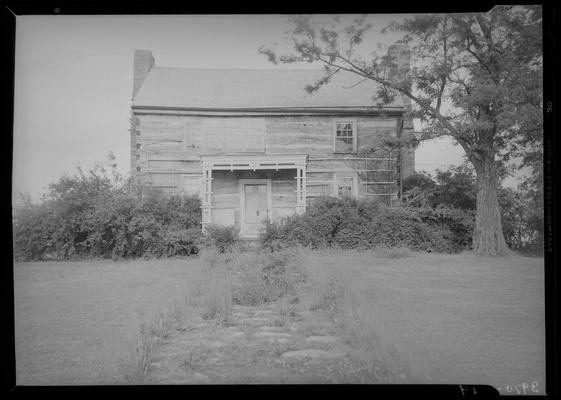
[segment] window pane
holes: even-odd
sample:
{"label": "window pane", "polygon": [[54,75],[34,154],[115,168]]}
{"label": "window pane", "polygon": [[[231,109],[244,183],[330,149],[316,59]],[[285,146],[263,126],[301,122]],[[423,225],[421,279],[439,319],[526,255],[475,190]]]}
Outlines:
{"label": "window pane", "polygon": [[336,138],[335,147],[335,151],[338,152],[352,152],[353,150],[353,139],[351,138]]}
{"label": "window pane", "polygon": [[345,185],[339,185],[338,192],[339,197],[346,196],[351,196],[352,194],[352,187],[353,186],[344,184]]}

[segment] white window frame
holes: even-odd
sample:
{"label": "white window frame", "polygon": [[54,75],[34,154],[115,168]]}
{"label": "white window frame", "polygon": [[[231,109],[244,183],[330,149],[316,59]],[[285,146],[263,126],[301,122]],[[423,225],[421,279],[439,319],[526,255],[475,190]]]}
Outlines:
{"label": "white window frame", "polygon": [[[335,120],[333,124],[333,154],[348,154],[357,152],[357,120]],[[352,151],[337,151],[337,126],[341,124],[351,124],[352,130],[352,141],[353,139],[352,147]]]}

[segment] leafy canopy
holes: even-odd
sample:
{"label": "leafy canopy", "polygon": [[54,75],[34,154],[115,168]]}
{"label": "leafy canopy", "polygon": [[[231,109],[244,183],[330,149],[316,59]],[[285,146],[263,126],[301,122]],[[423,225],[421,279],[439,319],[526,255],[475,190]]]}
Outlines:
{"label": "leafy canopy", "polygon": [[[376,52],[366,57],[357,49],[372,25],[366,16],[361,16],[344,25],[338,17],[328,21],[320,21],[310,16],[293,16],[294,29],[289,32],[293,51],[281,55],[274,49],[262,45],[260,51],[273,63],[316,62],[323,65],[324,76],[304,89],[311,94],[328,83],[335,74],[347,71],[379,84],[377,98],[383,103],[389,103],[396,96],[403,96],[410,99],[413,105],[410,114],[424,122],[423,139],[446,135],[452,136],[464,149],[469,159],[477,169],[484,155],[488,159],[496,156],[500,162],[526,155],[532,147],[542,143],[542,48],[541,27],[542,15],[540,6],[497,6],[487,13],[418,15],[390,25],[382,31],[400,32],[403,36],[399,42],[403,47],[395,47],[386,54]],[[399,62],[399,56],[409,57],[410,48],[411,65]]]}

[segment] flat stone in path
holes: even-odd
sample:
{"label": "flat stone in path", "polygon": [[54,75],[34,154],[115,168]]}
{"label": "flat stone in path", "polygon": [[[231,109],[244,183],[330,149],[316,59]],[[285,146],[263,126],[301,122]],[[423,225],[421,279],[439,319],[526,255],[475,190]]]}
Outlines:
{"label": "flat stone in path", "polygon": [[196,371],[193,375],[193,376],[197,381],[208,382],[209,380],[209,378],[205,375],[201,373],[197,372]]}
{"label": "flat stone in path", "polygon": [[334,344],[338,342],[338,338],[334,336],[310,336],[305,339],[307,343],[328,344]]}
{"label": "flat stone in path", "polygon": [[341,358],[346,356],[345,352],[334,351],[330,351],[314,349],[307,349],[305,350],[289,351],[282,354],[281,357],[286,359],[290,359],[307,358],[305,357],[314,358]]}
{"label": "flat stone in path", "polygon": [[268,337],[270,338],[265,338],[263,339],[271,343],[278,344],[288,343],[292,340],[288,338],[284,338]]}
{"label": "flat stone in path", "polygon": [[255,317],[256,316],[269,316],[273,314],[272,310],[258,310],[254,312]]}
{"label": "flat stone in path", "polygon": [[266,331],[264,332],[255,332],[254,336],[257,337],[268,337],[266,338],[273,337],[279,338],[281,337],[285,338],[289,338],[293,336],[289,333],[277,332],[270,332]]}
{"label": "flat stone in path", "polygon": [[148,368],[149,370],[153,370],[160,369],[162,366],[161,362],[153,362],[149,364]]}
{"label": "flat stone in path", "polygon": [[269,318],[257,317],[253,317],[251,318],[243,319],[243,321],[245,324],[256,325],[262,325],[268,323],[270,323],[270,319]]}
{"label": "flat stone in path", "polygon": [[238,339],[244,336],[244,333],[240,331],[228,331],[224,336],[225,339]]}
{"label": "flat stone in path", "polygon": [[196,342],[197,345],[205,346],[210,347],[220,347],[225,345],[225,343],[219,341],[211,340],[201,340]]}
{"label": "flat stone in path", "polygon": [[290,338],[293,336],[292,335],[288,333],[276,332],[262,331],[264,332],[257,332],[253,335],[258,338]]}
{"label": "flat stone in path", "polygon": [[276,332],[285,330],[286,329],[282,327],[268,326],[262,326],[258,328],[261,332],[262,331]]}

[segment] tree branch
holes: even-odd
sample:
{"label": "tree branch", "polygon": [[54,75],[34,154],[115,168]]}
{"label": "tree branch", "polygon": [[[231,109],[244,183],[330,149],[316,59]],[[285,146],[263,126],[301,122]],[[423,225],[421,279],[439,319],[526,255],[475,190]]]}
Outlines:
{"label": "tree branch", "polygon": [[343,87],[346,89],[354,88],[355,87],[367,80],[369,79],[365,78],[356,83],[348,87]]}
{"label": "tree branch", "polygon": [[351,66],[351,68],[347,68],[331,63],[331,62],[320,57],[319,61],[342,69],[352,73],[358,74],[368,79],[370,79],[384,86],[395,90],[407,96],[421,107],[431,113],[433,117],[441,122],[449,131],[451,135],[456,138],[460,136],[459,132],[447,121],[445,117],[441,115],[440,111],[431,106],[416,96],[411,93],[411,91],[405,89],[388,80],[377,77],[365,71],[350,60],[347,59],[338,54],[337,57]]}

